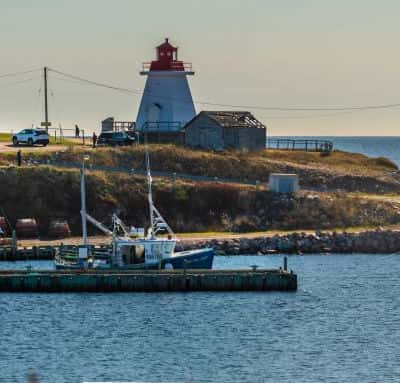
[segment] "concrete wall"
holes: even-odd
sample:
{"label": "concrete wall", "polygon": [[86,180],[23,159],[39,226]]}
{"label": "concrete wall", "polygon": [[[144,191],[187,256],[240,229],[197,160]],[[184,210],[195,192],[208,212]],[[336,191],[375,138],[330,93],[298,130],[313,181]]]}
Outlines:
{"label": "concrete wall", "polygon": [[135,272],[119,270],[99,272],[89,270],[83,271],[38,271],[34,273],[27,271],[1,271],[0,276],[0,292],[130,292],[197,291],[297,291],[297,275],[283,270],[189,270],[172,271],[141,271]]}

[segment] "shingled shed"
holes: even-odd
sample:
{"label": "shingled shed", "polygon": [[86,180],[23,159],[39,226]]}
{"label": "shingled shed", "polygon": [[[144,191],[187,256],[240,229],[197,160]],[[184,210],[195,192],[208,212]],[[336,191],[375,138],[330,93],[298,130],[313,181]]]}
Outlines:
{"label": "shingled shed", "polygon": [[229,149],[261,150],[265,148],[266,144],[266,126],[256,119],[250,112],[244,111],[202,111],[185,125],[185,143],[187,146],[218,150]]}

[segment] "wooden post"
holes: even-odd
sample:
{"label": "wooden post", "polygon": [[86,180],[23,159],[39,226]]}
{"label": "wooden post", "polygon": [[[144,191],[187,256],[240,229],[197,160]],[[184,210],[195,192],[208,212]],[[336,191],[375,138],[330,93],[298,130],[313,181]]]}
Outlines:
{"label": "wooden post", "polygon": [[12,230],[12,256],[14,261],[16,256],[17,250],[17,240],[16,231],[14,230]]}
{"label": "wooden post", "polygon": [[285,256],[284,259],[284,263],[283,267],[284,271],[287,271],[287,256]]}
{"label": "wooden post", "polygon": [[47,80],[47,71],[48,71],[47,67],[44,67],[44,98],[45,106],[44,104],[45,110],[45,123],[46,131],[48,132],[49,123],[48,116],[48,99]]}
{"label": "wooden post", "polygon": [[186,276],[187,268],[187,261],[186,258],[183,262],[183,268],[184,266],[183,271],[185,276]]}

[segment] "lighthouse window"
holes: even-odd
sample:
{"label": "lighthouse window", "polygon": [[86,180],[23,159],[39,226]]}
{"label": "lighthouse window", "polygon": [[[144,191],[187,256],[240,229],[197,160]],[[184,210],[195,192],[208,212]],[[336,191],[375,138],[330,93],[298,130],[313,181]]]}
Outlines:
{"label": "lighthouse window", "polygon": [[170,56],[171,56],[171,52],[167,52],[167,55]]}
{"label": "lighthouse window", "polygon": [[160,52],[160,56],[164,56],[164,52]]}

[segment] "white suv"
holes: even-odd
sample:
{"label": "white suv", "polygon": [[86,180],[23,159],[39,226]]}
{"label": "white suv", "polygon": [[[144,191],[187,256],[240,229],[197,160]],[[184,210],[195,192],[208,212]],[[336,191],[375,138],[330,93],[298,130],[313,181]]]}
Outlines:
{"label": "white suv", "polygon": [[36,144],[41,144],[45,146],[50,143],[49,142],[49,134],[45,131],[47,130],[35,128],[37,129],[25,129],[18,133],[13,135],[12,140],[13,145],[16,146],[21,143],[24,143],[30,145],[28,146],[32,146]]}

